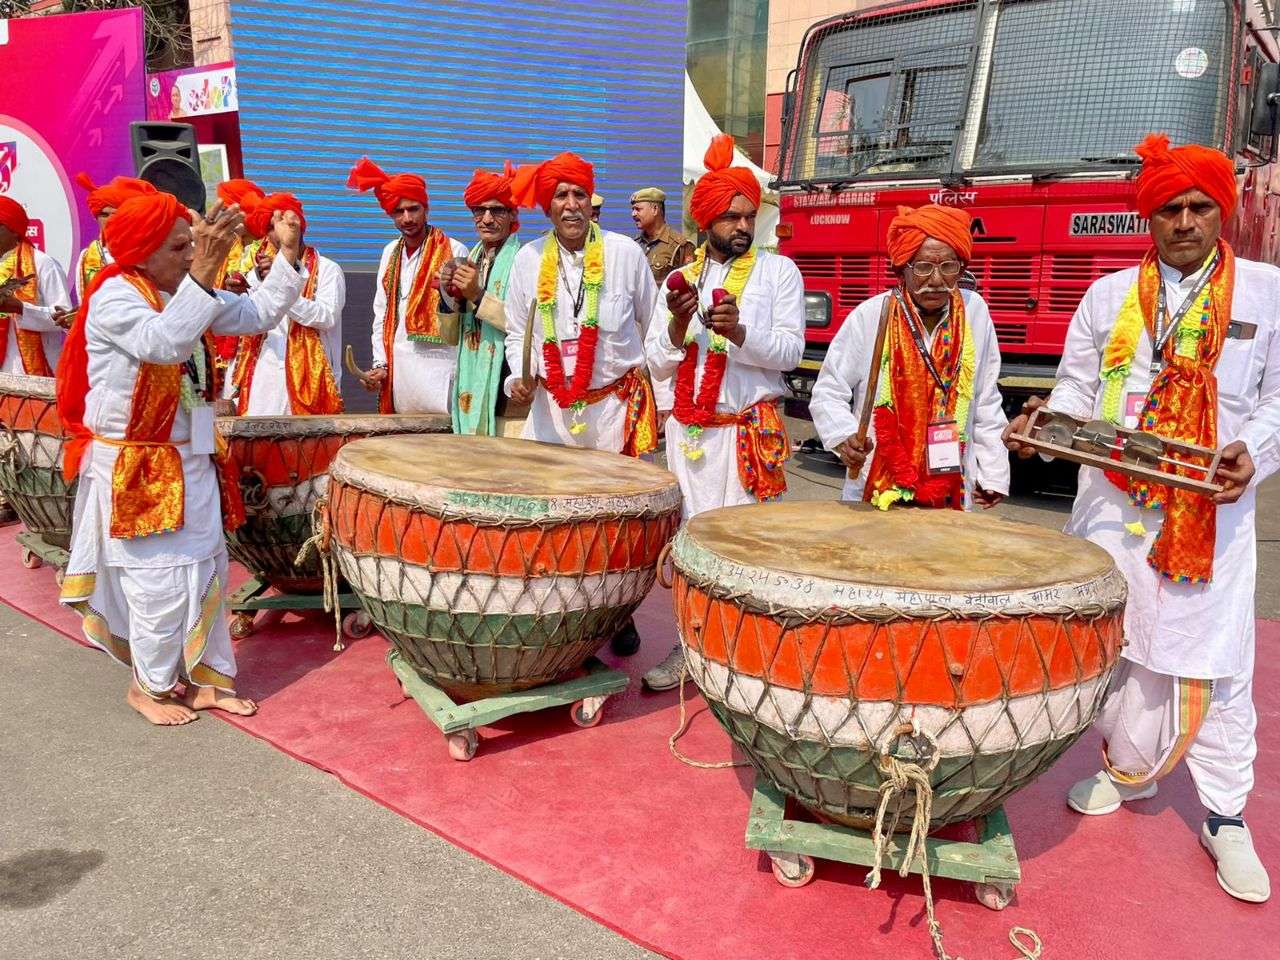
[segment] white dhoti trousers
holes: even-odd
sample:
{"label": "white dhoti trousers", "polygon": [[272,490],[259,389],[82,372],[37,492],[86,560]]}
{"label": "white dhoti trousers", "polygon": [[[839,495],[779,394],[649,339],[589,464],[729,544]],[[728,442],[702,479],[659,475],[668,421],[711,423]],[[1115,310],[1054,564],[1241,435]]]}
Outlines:
{"label": "white dhoti trousers", "polygon": [[[1207,681],[1191,681],[1155,672],[1123,658],[1117,668],[1096,725],[1106,739],[1108,768],[1123,772],[1124,782],[1140,782],[1164,776],[1184,756],[1201,802],[1211,812],[1226,816],[1240,816],[1254,781],[1252,765],[1257,752],[1255,734],[1257,717],[1252,700],[1252,648],[1245,671],[1236,677]],[[1197,710],[1196,684],[1210,684],[1207,703]]]}

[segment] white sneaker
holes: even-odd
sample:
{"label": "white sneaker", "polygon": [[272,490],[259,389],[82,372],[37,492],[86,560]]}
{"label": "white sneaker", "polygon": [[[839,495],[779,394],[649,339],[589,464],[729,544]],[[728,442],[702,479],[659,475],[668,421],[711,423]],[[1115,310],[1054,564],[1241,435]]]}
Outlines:
{"label": "white sneaker", "polygon": [[1085,815],[1098,816],[1112,813],[1118,810],[1123,803],[1154,797],[1159,789],[1155,781],[1133,786],[1117,783],[1103,770],[1093,776],[1073,784],[1067,795],[1067,805],[1077,812]]}
{"label": "white sneaker", "polygon": [[664,660],[643,675],[642,681],[645,686],[654,691],[664,691],[672,689],[679,685],[681,675],[685,666],[685,660],[682,647],[678,642]]}
{"label": "white sneaker", "polygon": [[1243,822],[1218,822],[1216,836],[1207,820],[1201,829],[1200,842],[1217,863],[1216,875],[1219,885],[1231,896],[1246,902],[1261,903],[1270,898],[1269,876],[1256,853],[1248,827]]}

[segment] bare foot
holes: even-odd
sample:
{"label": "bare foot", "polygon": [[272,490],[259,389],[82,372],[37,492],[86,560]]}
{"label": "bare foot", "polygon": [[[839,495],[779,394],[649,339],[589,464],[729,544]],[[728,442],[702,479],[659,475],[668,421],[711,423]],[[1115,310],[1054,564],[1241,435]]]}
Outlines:
{"label": "bare foot", "polygon": [[238,697],[213,687],[198,686],[192,683],[187,688],[182,700],[185,704],[195,710],[216,709],[243,716],[250,716],[256,713],[258,708],[254,701]]}
{"label": "bare foot", "polygon": [[184,725],[198,719],[198,714],[182,704],[172,700],[155,701],[140,690],[135,680],[131,684],[125,701],[152,724],[163,726],[173,726]]}

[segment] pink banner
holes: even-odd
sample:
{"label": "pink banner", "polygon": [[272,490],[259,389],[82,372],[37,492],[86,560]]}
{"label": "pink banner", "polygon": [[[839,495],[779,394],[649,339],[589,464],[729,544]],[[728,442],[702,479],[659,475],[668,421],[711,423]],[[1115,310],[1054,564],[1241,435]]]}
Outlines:
{"label": "pink banner", "polygon": [[235,67],[232,61],[209,66],[157,72],[147,77],[147,104],[148,120],[182,120],[188,118],[238,110],[238,104]]}
{"label": "pink banner", "polygon": [[[98,184],[120,174],[133,173],[129,123],[145,118],[142,12],[137,7],[113,11],[0,20],[0,59],[4,64],[4,96],[0,100],[0,191],[22,203],[31,218],[30,239],[68,269],[81,246],[97,235],[97,227],[84,202],[84,190],[74,183],[75,173],[85,170]],[[52,51],[56,51],[57,69],[50,69]]]}

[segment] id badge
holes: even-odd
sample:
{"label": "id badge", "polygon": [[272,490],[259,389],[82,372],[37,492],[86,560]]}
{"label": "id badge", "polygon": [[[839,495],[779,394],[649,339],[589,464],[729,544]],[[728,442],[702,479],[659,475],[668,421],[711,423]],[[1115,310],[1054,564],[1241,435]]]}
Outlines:
{"label": "id badge", "polygon": [[560,341],[560,349],[564,367],[564,371],[566,378],[571,376],[576,367],[576,360],[578,349],[579,340],[576,338]]}
{"label": "id badge", "polygon": [[931,422],[928,426],[926,436],[927,466],[930,475],[959,473],[961,469],[960,442],[958,424],[953,420]]}
{"label": "id badge", "polygon": [[215,418],[213,405],[206,403],[196,403],[190,411],[191,429],[191,447],[193,455],[212,455],[215,451]]}
{"label": "id badge", "polygon": [[1134,430],[1138,428],[1140,420],[1146,401],[1146,394],[1142,392],[1130,391],[1125,394],[1123,413],[1123,425],[1125,429]]}

